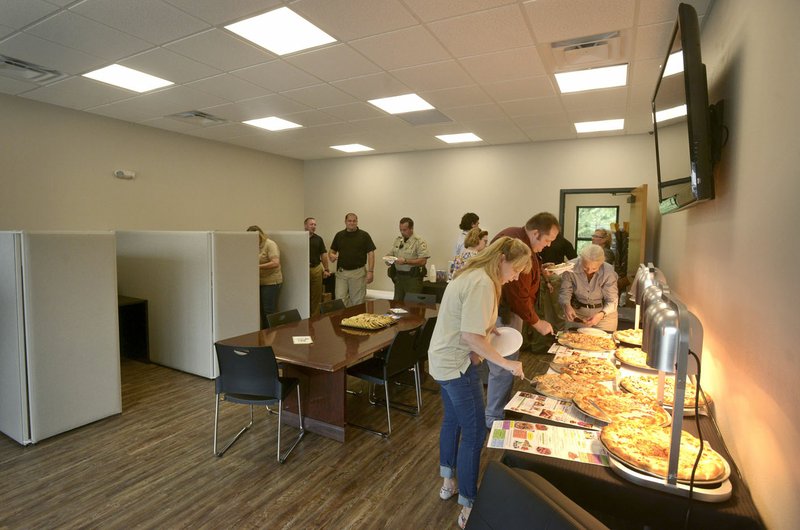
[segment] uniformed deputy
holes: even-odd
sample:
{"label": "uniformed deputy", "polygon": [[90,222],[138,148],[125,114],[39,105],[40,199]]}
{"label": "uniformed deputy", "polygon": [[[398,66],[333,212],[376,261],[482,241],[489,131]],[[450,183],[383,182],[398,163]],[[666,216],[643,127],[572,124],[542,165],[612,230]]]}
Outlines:
{"label": "uniformed deputy", "polygon": [[393,300],[402,301],[407,293],[421,293],[423,280],[425,274],[427,261],[430,256],[427,244],[422,238],[414,234],[414,222],[411,218],[403,217],[399,223],[400,236],[395,239],[391,250],[387,253],[387,257],[395,257],[395,260],[385,259],[385,263],[389,266],[394,266],[395,272],[392,278],[395,286]]}

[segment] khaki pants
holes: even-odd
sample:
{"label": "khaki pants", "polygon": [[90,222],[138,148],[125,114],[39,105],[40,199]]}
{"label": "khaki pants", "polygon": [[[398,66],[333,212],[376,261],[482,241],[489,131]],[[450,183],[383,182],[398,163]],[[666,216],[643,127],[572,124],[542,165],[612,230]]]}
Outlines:
{"label": "khaki pants", "polygon": [[322,263],[319,263],[318,265],[309,269],[310,292],[310,317],[319,314],[323,290],[323,273],[324,269]]}
{"label": "khaki pants", "polygon": [[346,307],[363,303],[366,295],[366,266],[353,270],[337,270],[336,275],[335,298],[342,299]]}

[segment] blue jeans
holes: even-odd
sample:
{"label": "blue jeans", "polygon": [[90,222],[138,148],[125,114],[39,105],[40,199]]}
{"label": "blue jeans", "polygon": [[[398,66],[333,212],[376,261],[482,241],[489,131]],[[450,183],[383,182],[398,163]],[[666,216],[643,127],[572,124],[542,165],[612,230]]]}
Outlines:
{"label": "blue jeans", "polygon": [[282,284],[274,284],[272,285],[260,285],[260,299],[261,321],[261,328],[263,329],[267,327],[267,315],[277,312],[278,295]]}
{"label": "blue jeans", "polygon": [[[511,398],[511,392],[514,381],[514,377],[512,373],[489,361],[484,361],[488,366],[489,372],[487,388],[487,401],[485,415],[486,426],[490,429],[494,421],[504,419],[504,408]],[[509,317],[509,321],[504,323],[499,317],[496,323],[497,327],[506,326],[511,327],[522,333],[523,321],[518,315],[511,313]],[[505,357],[510,360],[518,360],[520,355],[519,350],[513,354]]]}
{"label": "blue jeans", "polygon": [[437,381],[441,387],[444,413],[440,434],[440,473],[443,478],[453,478],[457,475],[459,494],[458,503],[464,506],[471,507],[477,495],[477,485],[480,462],[480,456],[487,434],[484,422],[484,406],[482,386],[479,375],[475,366],[471,365],[460,378],[444,381]]}

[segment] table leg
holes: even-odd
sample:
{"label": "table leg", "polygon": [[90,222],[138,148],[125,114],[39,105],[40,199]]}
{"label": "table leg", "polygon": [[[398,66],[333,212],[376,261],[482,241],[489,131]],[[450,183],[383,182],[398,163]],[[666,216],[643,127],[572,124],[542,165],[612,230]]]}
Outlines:
{"label": "table leg", "polygon": [[[284,365],[284,372],[287,377],[299,377],[301,388],[302,409],[305,427],[309,431],[341,442],[345,441],[346,410],[346,373],[344,369],[330,372],[292,365]],[[284,403],[284,423],[295,426],[299,426],[299,419],[297,413],[296,393],[292,392]]]}

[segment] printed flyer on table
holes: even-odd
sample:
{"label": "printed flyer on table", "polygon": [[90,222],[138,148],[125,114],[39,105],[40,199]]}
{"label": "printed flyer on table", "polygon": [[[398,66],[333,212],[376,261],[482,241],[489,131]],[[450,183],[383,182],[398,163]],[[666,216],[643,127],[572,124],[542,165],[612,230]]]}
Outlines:
{"label": "printed flyer on table", "polygon": [[504,408],[508,410],[565,424],[578,426],[583,428],[599,430],[602,424],[580,412],[571,402],[566,402],[536,394],[518,391]]}
{"label": "printed flyer on table", "polygon": [[553,426],[537,423],[521,421],[498,420],[493,423],[487,447],[492,448],[512,450],[604,466],[609,466],[608,457],[599,439],[599,433],[595,431]]}

